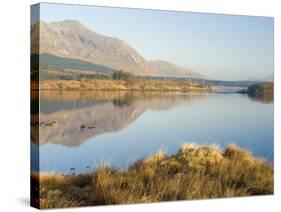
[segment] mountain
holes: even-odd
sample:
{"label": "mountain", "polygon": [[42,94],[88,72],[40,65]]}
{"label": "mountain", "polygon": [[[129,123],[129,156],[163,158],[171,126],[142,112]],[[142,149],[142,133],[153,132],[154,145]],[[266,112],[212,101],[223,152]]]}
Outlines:
{"label": "mountain", "polygon": [[272,75],[266,76],[266,77],[261,80],[263,81],[274,81],[274,74],[270,74]]}
{"label": "mountain", "polygon": [[201,78],[204,76],[199,73],[177,65],[166,61],[160,60],[155,60],[149,62],[151,65],[161,71],[161,73],[162,73],[168,76],[183,77]]}
{"label": "mountain", "polygon": [[[30,32],[37,32],[36,28],[40,28],[40,53],[46,53],[61,57],[65,57],[78,59],[90,62],[96,64],[103,65],[117,70],[121,69],[138,75],[160,75],[159,71],[146,62],[144,58],[135,50],[126,43],[119,39],[101,35],[87,28],[78,21],[66,20],[67,21],[47,23],[41,21],[33,25]],[[32,46],[31,51],[32,54],[37,53],[37,46]],[[30,37],[34,40],[38,40],[36,33]]]}
{"label": "mountain", "polygon": [[[182,74],[179,70],[175,75],[172,70],[170,71],[157,68],[157,66],[146,61],[135,49],[125,42],[117,38],[101,35],[91,30],[76,20],[64,20],[66,21],[48,23],[41,21],[36,23],[31,26],[31,40],[32,38],[31,54],[46,53],[56,56],[61,57],[83,60],[91,63],[108,67],[115,70],[123,70],[141,76],[167,76],[171,77],[182,76]],[[40,53],[38,51],[40,45]]]}
{"label": "mountain", "polygon": [[270,82],[274,81],[274,74],[273,74],[260,78],[252,78],[248,80],[255,81],[261,81],[259,82],[270,81]]}
{"label": "mountain", "polygon": [[[105,66],[101,65],[94,64],[89,62],[77,59],[62,57],[55,56],[47,53],[44,53],[40,55],[40,64],[41,68],[48,67],[59,69],[81,70],[88,70],[105,74],[111,74],[117,71],[113,69]],[[38,55],[36,54],[32,54],[31,57],[31,64],[35,65],[39,65]]]}

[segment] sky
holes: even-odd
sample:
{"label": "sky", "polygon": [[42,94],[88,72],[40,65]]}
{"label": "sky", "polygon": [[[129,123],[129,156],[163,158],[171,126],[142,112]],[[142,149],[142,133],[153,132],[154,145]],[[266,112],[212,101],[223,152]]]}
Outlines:
{"label": "sky", "polygon": [[274,19],[270,17],[241,16],[169,11],[152,10],[117,8],[90,6],[84,6],[42,3],[40,7],[40,19],[47,22],[60,21],[70,19],[77,20],[95,32],[108,36],[117,37],[126,42],[139,52],[146,60],[165,60],[198,72],[212,79],[231,80],[243,80],[266,77],[273,74],[274,68]]}

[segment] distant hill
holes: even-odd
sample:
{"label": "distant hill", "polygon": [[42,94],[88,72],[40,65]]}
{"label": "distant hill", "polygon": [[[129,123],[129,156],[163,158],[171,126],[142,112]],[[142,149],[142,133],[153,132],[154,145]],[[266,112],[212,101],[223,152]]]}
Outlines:
{"label": "distant hill", "polygon": [[[111,74],[117,70],[101,65],[95,64],[85,61],[77,59],[68,58],[64,57],[60,57],[45,53],[44,53],[40,55],[40,67],[41,69],[48,68],[62,69],[83,70],[87,70],[91,71],[100,72],[104,74]],[[31,63],[34,65],[39,65],[38,56],[38,54],[34,54],[32,55],[31,56]]]}
{"label": "distant hill", "polygon": [[270,82],[274,81],[274,74],[273,74],[260,78],[252,78],[248,80],[254,81],[258,81],[262,82],[266,81]]}
{"label": "distant hill", "polygon": [[158,69],[164,74],[168,76],[180,77],[197,78],[205,78],[200,73],[193,71],[192,71],[188,69],[166,61],[160,60],[156,60],[148,62],[151,64],[151,65]]}
{"label": "distant hill", "polygon": [[264,78],[263,79],[262,81],[273,81],[274,79],[274,74],[272,74]]}
{"label": "distant hill", "polygon": [[153,76],[174,77],[185,76],[186,73],[192,75],[196,73],[183,68],[167,63],[168,67],[164,68],[162,60],[162,65],[146,61],[135,49],[125,42],[117,38],[101,35],[91,30],[76,20],[66,20],[66,21],[46,23],[42,21],[38,22],[31,26],[31,37],[32,41],[31,54],[38,54],[39,44],[39,35],[40,37],[40,54],[45,53],[63,58],[68,58],[86,61],[97,65],[101,65],[116,70],[122,70],[141,76]]}
{"label": "distant hill", "polygon": [[258,81],[252,81],[248,80],[240,81],[231,81],[215,80],[202,80],[209,85],[214,86],[219,86],[236,87],[247,87],[258,83]]}

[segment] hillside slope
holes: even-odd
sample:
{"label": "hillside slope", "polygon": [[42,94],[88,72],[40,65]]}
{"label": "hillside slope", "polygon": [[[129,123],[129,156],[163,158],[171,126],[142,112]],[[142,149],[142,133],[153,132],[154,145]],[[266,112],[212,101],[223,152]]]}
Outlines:
{"label": "hillside slope", "polygon": [[[91,30],[76,20],[64,20],[66,21],[48,23],[41,21],[31,26],[31,37],[32,41],[31,54],[46,53],[61,57],[65,57],[87,61],[96,64],[105,66],[117,70],[123,70],[132,73],[136,75],[145,76],[181,77],[185,76],[185,72],[190,75],[195,74],[195,72],[190,72],[186,69],[177,67],[170,66],[170,70],[167,68],[160,68],[154,64],[147,61],[132,47],[128,44],[120,39],[99,34]],[[40,53],[38,51],[40,45]],[[40,41],[38,37],[38,36],[40,36]]]}
{"label": "hillside slope", "polygon": [[151,64],[151,65],[158,69],[164,74],[169,76],[182,77],[189,77],[200,78],[204,78],[202,77],[204,76],[199,73],[188,69],[177,65],[166,61],[160,60],[156,60],[148,62]]}
{"label": "hillside slope", "polygon": [[[37,32],[36,28],[40,28],[40,53],[47,53],[62,57],[75,58],[106,66],[117,70],[121,69],[139,75],[162,75],[159,71],[146,62],[144,58],[140,55],[131,47],[128,44],[117,38],[104,36],[92,31],[77,21],[69,20],[65,20],[67,21],[47,23],[41,21],[32,26],[31,32]],[[32,46],[31,53],[37,53],[37,46]],[[36,34],[30,36],[34,40],[38,40]]]}
{"label": "hillside slope", "polygon": [[[111,74],[117,70],[113,69],[102,65],[94,64],[93,63],[77,59],[75,59],[64,57],[60,57],[45,53],[44,53],[40,55],[40,68],[43,69],[48,67],[51,68],[63,69],[80,70],[86,70],[98,72],[105,74]],[[32,56],[31,54],[31,61],[32,65],[39,65],[38,55],[37,54],[33,54]]]}

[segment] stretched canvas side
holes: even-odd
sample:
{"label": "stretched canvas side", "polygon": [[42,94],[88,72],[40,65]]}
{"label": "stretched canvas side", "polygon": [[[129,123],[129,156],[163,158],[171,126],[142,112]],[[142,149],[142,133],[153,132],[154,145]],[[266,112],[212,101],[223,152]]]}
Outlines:
{"label": "stretched canvas side", "polygon": [[39,146],[38,146],[40,134],[39,129],[40,118],[39,115],[39,104],[40,106],[39,99],[39,49],[40,39],[33,39],[32,35],[39,38],[40,29],[38,24],[35,26],[34,24],[40,20],[40,4],[36,4],[31,6],[31,18],[30,39],[31,47],[30,51],[36,52],[38,53],[30,56],[30,98],[31,104],[30,102],[31,109],[30,114],[31,128],[30,126],[31,131],[30,133],[31,138],[30,146],[31,162],[30,189],[30,202],[31,206],[36,208],[40,208],[40,192],[39,173],[40,169],[39,164],[40,164],[39,151]]}

